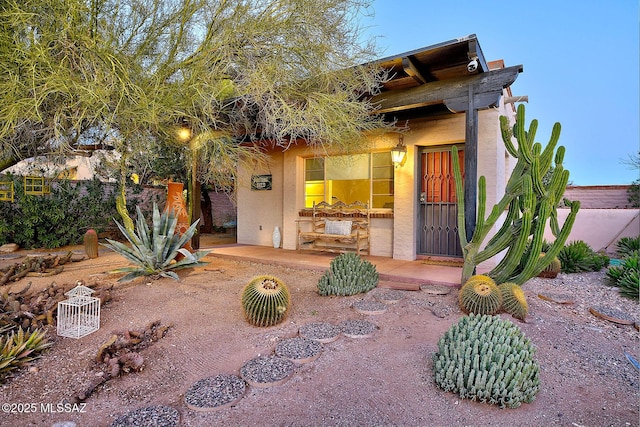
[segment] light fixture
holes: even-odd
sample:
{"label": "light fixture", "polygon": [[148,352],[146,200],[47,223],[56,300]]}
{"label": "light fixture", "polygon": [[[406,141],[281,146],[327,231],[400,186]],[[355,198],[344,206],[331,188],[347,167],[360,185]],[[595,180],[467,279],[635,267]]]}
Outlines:
{"label": "light fixture", "polygon": [[405,162],[407,152],[407,148],[404,144],[403,139],[403,135],[400,135],[398,144],[391,151],[392,161],[395,167],[401,166]]}

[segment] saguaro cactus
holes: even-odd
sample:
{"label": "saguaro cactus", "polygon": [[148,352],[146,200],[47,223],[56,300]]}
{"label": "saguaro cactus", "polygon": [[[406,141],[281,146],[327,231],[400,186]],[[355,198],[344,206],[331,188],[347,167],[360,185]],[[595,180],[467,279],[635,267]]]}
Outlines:
{"label": "saguaro cactus", "polygon": [[[501,115],[500,120],[503,141],[509,154],[518,160],[507,184],[504,196],[493,208],[489,216],[485,218],[486,202],[486,182],[483,175],[478,179],[478,205],[476,225],[471,240],[467,242],[464,218],[464,200],[462,178],[458,161],[453,162],[458,208],[458,221],[459,235],[464,261],[461,283],[465,283],[473,274],[476,266],[507,249],[505,256],[488,275],[498,283],[513,282],[521,285],[549,265],[562,249],[571,229],[580,206],[578,201],[568,202],[571,210],[560,230],[557,214],[557,207],[561,200],[569,178],[569,171],[562,167],[565,150],[563,146],[556,148],[561,128],[560,123],[554,124],[550,141],[544,149],[540,143],[534,141],[538,120],[531,121],[529,130],[525,132],[525,108],[522,104],[517,107],[516,122],[512,130],[507,117]],[[556,239],[544,256],[540,257],[547,220]],[[481,248],[489,232],[499,219],[507,209],[506,217],[496,234]],[[548,182],[542,181],[552,164],[555,159],[555,166]],[[454,159],[458,159],[456,146],[452,150]],[[517,139],[517,148],[512,141],[512,136]],[[523,267],[519,270],[521,259]]]}

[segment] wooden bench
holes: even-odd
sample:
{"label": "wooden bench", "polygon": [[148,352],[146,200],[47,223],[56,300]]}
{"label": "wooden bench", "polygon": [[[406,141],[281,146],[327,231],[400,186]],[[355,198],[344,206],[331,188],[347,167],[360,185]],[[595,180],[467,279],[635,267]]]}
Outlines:
{"label": "wooden bench", "polygon": [[359,255],[369,255],[370,247],[370,236],[369,232],[370,220],[370,211],[367,204],[357,202],[350,204],[339,202],[332,204],[326,202],[314,203],[310,222],[311,231],[302,231],[300,227],[302,222],[298,221],[297,233],[298,237],[297,246],[298,251],[306,250],[341,253],[348,252],[354,252]]}

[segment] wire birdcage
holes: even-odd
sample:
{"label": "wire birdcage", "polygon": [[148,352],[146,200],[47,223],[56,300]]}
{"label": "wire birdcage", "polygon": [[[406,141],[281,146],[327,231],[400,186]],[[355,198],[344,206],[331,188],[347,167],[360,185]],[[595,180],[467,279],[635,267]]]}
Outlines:
{"label": "wire birdcage", "polygon": [[69,298],[58,303],[58,308],[57,335],[73,338],[80,338],[98,330],[100,325],[100,298],[90,297],[94,291],[86,286],[80,285],[65,293]]}

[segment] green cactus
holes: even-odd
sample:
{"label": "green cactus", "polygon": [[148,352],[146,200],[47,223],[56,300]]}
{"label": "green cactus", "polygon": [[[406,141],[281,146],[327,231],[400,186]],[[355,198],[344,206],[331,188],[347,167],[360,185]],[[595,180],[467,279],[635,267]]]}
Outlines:
{"label": "green cactus", "polygon": [[491,277],[484,275],[477,275],[471,277],[462,287],[459,292],[459,303],[461,310],[466,313],[485,314],[493,314],[497,313],[501,306],[502,302],[502,298],[498,287]]}
{"label": "green cactus", "polygon": [[[541,271],[538,275],[538,277],[545,278],[555,278],[561,271],[561,263],[558,257],[555,257],[548,266]],[[538,257],[544,257],[545,253],[543,251]]]}
{"label": "green cactus", "polygon": [[379,279],[379,275],[374,265],[354,253],[343,253],[331,261],[329,270],[325,272],[318,282],[318,293],[323,296],[332,295],[347,296],[367,292],[377,286]]}
{"label": "green cactus", "polygon": [[519,328],[514,324],[497,316],[471,314],[462,318],[441,337],[438,343],[438,350],[433,356],[434,380],[442,390],[458,393],[460,397],[511,408],[519,407],[522,402],[531,403],[539,390],[539,365],[534,359],[535,349]]}
{"label": "green cactus", "polygon": [[510,314],[517,319],[524,320],[528,313],[528,304],[524,293],[520,286],[514,283],[509,282],[498,285],[498,288],[501,294],[502,300],[502,308],[505,312]]}
{"label": "green cactus", "polygon": [[[579,202],[569,202],[570,212],[561,228],[558,223],[557,210],[569,178],[569,171],[563,169],[564,147],[560,146],[555,150],[560,134],[560,123],[554,125],[550,141],[543,151],[541,143],[533,143],[537,127],[537,120],[532,121],[528,131],[524,130],[525,115],[524,105],[518,105],[516,124],[511,129],[507,116],[500,117],[503,141],[508,152],[518,160],[506,187],[504,196],[493,208],[489,216],[485,218],[486,202],[486,181],[483,175],[478,179],[478,205],[476,226],[471,239],[467,242],[464,215],[464,193],[460,166],[457,161],[453,161],[454,174],[458,207],[458,232],[464,259],[461,283],[465,283],[473,274],[477,265],[506,250],[505,257],[488,273],[498,284],[509,281],[521,285],[547,267],[562,249],[571,229],[580,206]],[[555,239],[543,257],[539,257],[543,245],[545,228],[548,222]],[[485,238],[506,210],[504,221],[494,236],[484,245]],[[552,159],[555,163],[548,184],[542,178],[551,170]],[[458,159],[456,146],[452,147],[453,159]],[[511,140],[514,135],[518,142],[517,149]]]}
{"label": "green cactus", "polygon": [[88,229],[83,238],[84,248],[87,255],[90,259],[97,258],[98,256],[98,237],[96,231],[92,229]]}
{"label": "green cactus", "polygon": [[290,294],[287,286],[280,280],[274,276],[264,275],[253,278],[245,287],[243,291],[241,300],[246,320],[254,326],[273,326],[283,321],[288,314],[290,302]]}

